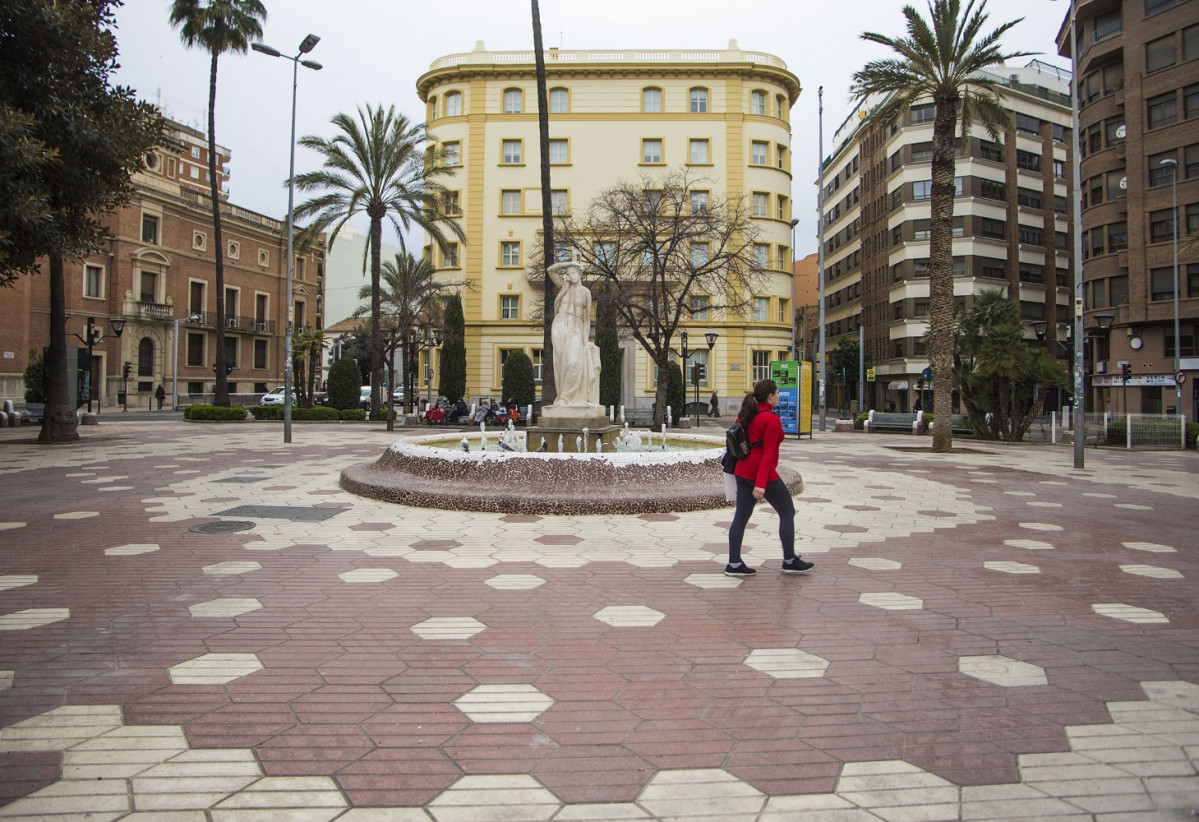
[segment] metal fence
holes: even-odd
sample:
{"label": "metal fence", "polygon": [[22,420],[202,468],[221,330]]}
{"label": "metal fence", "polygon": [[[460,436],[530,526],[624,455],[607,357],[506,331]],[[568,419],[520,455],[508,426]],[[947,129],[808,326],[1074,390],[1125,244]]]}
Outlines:
{"label": "metal fence", "polygon": [[[1186,443],[1186,416],[1180,415],[1119,414],[1104,412],[1085,414],[1085,435],[1087,444],[1148,450],[1183,450]],[[1066,408],[1061,413],[1053,412],[1039,418],[1029,430],[1029,438],[1046,440],[1054,444],[1071,444],[1075,441],[1070,409]]]}

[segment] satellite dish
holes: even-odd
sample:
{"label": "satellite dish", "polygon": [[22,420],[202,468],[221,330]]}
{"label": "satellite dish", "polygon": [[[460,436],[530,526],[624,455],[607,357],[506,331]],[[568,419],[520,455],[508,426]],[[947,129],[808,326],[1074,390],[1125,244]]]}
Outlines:
{"label": "satellite dish", "polygon": [[1117,139],[1125,139],[1127,131],[1126,125],[1122,124],[1117,127],[1116,134]]}
{"label": "satellite dish", "polygon": [[1127,176],[1120,178],[1119,187],[1122,190],[1127,190]]}

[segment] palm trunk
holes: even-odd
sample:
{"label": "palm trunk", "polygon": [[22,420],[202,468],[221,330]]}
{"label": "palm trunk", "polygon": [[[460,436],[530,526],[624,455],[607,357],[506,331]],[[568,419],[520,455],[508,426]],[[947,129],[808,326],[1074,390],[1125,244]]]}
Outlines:
{"label": "palm trunk", "polygon": [[933,430],[932,451],[946,453],[952,451],[952,428],[949,423],[952,412],[953,338],[954,292],[952,257],[954,199],[956,99],[936,99],[933,139],[929,267],[930,304],[929,309],[930,330],[928,351],[933,377],[935,423]]}
{"label": "palm trunk", "polygon": [[[543,223],[543,265],[546,270],[553,262],[554,247],[553,234],[553,216],[551,208],[551,195],[547,85],[538,0],[531,0],[535,56],[539,130],[541,191]],[[543,309],[542,405],[552,404],[556,398],[556,387],[553,368],[552,326],[557,289],[547,270],[543,277]]]}
{"label": "palm trunk", "polygon": [[371,415],[376,418],[382,410],[382,401],[381,388],[383,372],[383,361],[381,315],[381,251],[382,215],[371,214],[370,235],[371,295],[371,330],[370,343],[371,365]]}
{"label": "palm trunk", "polygon": [[71,442],[79,439],[75,409],[71,407],[68,380],[74,377],[67,371],[66,342],[66,316],[64,262],[60,254],[51,254],[49,260],[50,312],[50,330],[49,351],[43,365],[46,383],[45,406],[42,425],[38,441],[44,443]]}
{"label": "palm trunk", "polygon": [[215,108],[218,67],[218,56],[214,50],[211,57],[208,121],[208,160],[213,219],[213,244],[215,264],[216,314],[216,377],[214,397],[214,406],[230,406],[227,376],[225,372],[226,354],[225,335],[226,321],[225,316],[223,254],[218,176],[216,170]]}

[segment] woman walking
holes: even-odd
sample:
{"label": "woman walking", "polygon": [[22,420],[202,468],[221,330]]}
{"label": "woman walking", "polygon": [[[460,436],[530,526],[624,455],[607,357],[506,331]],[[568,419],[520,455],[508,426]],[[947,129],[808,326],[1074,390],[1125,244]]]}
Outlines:
{"label": "woman walking", "polygon": [[782,573],[787,574],[807,574],[813,567],[813,563],[804,561],[794,553],[794,522],[795,510],[791,494],[778,473],[779,449],[784,437],[781,421],[772,410],[780,400],[778,386],[773,380],[765,379],[755,383],[752,393],[746,395],[736,420],[745,430],[751,445],[749,455],[738,461],[734,472],[736,484],[736,509],[729,535],[729,559],[723,574],[734,577],[747,577],[757,572],[741,560],[741,548],[746,526],[756,503],[763,498],[774,508],[779,517],[779,533],[783,552]]}

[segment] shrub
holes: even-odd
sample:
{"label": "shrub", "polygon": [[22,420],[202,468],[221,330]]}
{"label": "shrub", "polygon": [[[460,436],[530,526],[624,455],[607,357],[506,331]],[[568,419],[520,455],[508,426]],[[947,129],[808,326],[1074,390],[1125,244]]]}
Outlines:
{"label": "shrub", "polygon": [[507,402],[508,398],[514,398],[517,404],[522,408],[532,404],[535,400],[535,385],[532,361],[522,349],[516,349],[509,352],[505,358],[503,368],[501,405]]}
{"label": "shrub", "polygon": [[341,410],[338,415],[341,420],[350,421],[365,421],[366,417],[366,411],[360,408],[352,408],[350,409]]}
{"label": "shrub", "polygon": [[253,406],[249,408],[249,411],[256,420],[276,420],[282,418],[283,405],[273,405],[271,406]]}
{"label": "shrub", "polygon": [[184,413],[184,419],[198,421],[244,421],[246,417],[246,407],[234,405],[235,406],[220,407],[212,405],[196,404],[188,407]]}
{"label": "shrub", "polygon": [[362,376],[357,363],[352,357],[344,356],[334,362],[330,369],[327,385],[328,402],[331,409],[342,410],[358,408]]}
{"label": "shrub", "polygon": [[24,371],[24,399],[26,403],[44,403],[44,365],[41,355],[34,350],[30,350],[29,363]]}
{"label": "shrub", "polygon": [[1186,430],[1186,447],[1194,451],[1197,447],[1197,438],[1199,438],[1199,423],[1188,423]]}
{"label": "shrub", "polygon": [[869,412],[861,413],[857,415],[854,421],[854,430],[864,430],[864,423],[869,417]]}
{"label": "shrub", "polygon": [[293,420],[302,421],[327,421],[339,419],[339,413],[336,409],[325,406],[314,406],[312,407],[301,407],[293,408],[292,413]]}
{"label": "shrub", "polygon": [[439,363],[439,393],[452,403],[465,396],[466,380],[466,354],[464,341],[465,329],[461,296],[456,294],[446,300],[444,319],[445,333]]}

